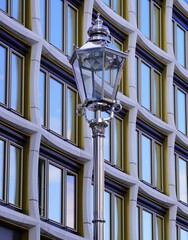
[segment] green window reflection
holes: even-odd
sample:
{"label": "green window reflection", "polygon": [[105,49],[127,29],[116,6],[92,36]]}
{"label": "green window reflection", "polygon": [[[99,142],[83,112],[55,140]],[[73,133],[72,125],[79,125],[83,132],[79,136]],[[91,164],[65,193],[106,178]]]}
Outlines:
{"label": "green window reflection", "polygon": [[49,165],[49,173],[48,186],[49,190],[48,197],[48,215],[49,219],[61,223],[62,221],[62,217],[61,219],[62,213],[62,176],[62,170],[50,164]]}
{"label": "green window reflection", "polygon": [[155,3],[153,6],[153,28],[152,32],[153,36],[153,42],[158,46],[160,46],[160,23],[161,25],[160,21],[161,17],[160,16],[160,9]]}
{"label": "green window reflection", "polygon": [[0,3],[0,9],[5,10],[3,11],[7,11],[7,0],[1,0]]}
{"label": "green window reflection", "polygon": [[76,45],[77,41],[77,10],[68,5],[68,12],[67,10],[68,18],[68,22],[67,20],[68,27],[67,25],[68,33],[67,39],[68,47],[67,53],[70,57],[72,55],[73,51],[73,46]]}
{"label": "green window reflection", "polygon": [[46,21],[47,23],[46,14],[46,8],[47,10],[46,4],[46,0],[40,0],[40,18],[42,33],[43,38],[44,38],[48,37],[46,35]]}
{"label": "green window reflection", "polygon": [[40,115],[41,125],[46,126],[45,119],[46,119],[45,114],[46,98],[46,74],[44,72],[40,71],[40,75],[39,88],[39,101]]}
{"label": "green window reflection", "polygon": [[76,176],[70,173],[67,173],[67,200],[66,198],[67,206],[66,208],[67,214],[66,213],[67,218],[67,226],[74,229],[76,228]]}
{"label": "green window reflection", "polygon": [[163,240],[163,219],[159,217],[156,217],[156,240]]}
{"label": "green window reflection", "polygon": [[49,110],[50,120],[50,129],[57,133],[61,135],[63,132],[63,119],[62,121],[63,115],[63,88],[62,84],[53,78],[51,76],[50,81],[50,105]]}
{"label": "green window reflection", "polygon": [[22,114],[22,98],[23,78],[23,58],[13,53],[12,52],[11,59],[12,63],[11,74],[12,81],[11,84],[11,108]]}
{"label": "green window reflection", "polygon": [[156,143],[154,145],[154,160],[155,176],[155,182],[154,184],[157,188],[162,190],[162,164],[161,145],[160,145]]}
{"label": "green window reflection", "polygon": [[104,228],[104,239],[106,240],[110,240],[111,238],[111,213],[110,215],[111,211],[111,202],[110,195],[111,195],[110,193],[105,191],[104,196],[104,217],[105,221]]}
{"label": "green window reflection", "polygon": [[153,93],[153,110],[154,114],[155,114],[159,117],[161,117],[161,81],[160,74],[154,71],[153,87],[154,88]]}
{"label": "green window reflection", "polygon": [[61,0],[53,0],[49,1],[50,6],[49,7],[49,21],[50,19],[49,24],[50,27],[49,32],[49,40],[53,45],[62,50],[63,50],[63,41],[64,43],[63,35],[64,37],[63,30],[64,23],[63,10],[63,1]]}
{"label": "green window reflection", "polygon": [[186,120],[187,122],[186,115],[186,94],[184,93],[178,89],[177,92],[177,118],[178,126],[178,130],[185,134],[186,134]]}
{"label": "green window reflection", "polygon": [[19,22],[23,22],[23,0],[12,0],[11,3],[12,8],[11,11],[12,15],[11,13],[12,17],[13,17],[19,21]]}
{"label": "green window reflection", "polygon": [[122,121],[120,119],[114,118],[112,123],[113,125],[113,143],[112,143],[114,147],[113,150],[113,154],[114,164],[120,168],[124,167],[122,165],[122,132],[123,134],[122,129]]}
{"label": "green window reflection", "polygon": [[67,110],[66,114],[67,128],[67,139],[71,140],[72,142],[76,142],[76,120],[77,116],[76,115],[77,95],[75,91],[69,88],[67,88]]}
{"label": "green window reflection", "polygon": [[152,214],[146,211],[143,211],[143,217],[142,215],[143,220],[142,218],[143,222],[143,233],[142,240],[151,240],[153,239],[152,232]]}
{"label": "green window reflection", "polygon": [[22,157],[22,153],[21,149],[12,145],[10,147],[10,165],[9,186],[9,203],[13,204],[17,206],[20,206],[21,202],[20,196],[21,192],[21,167]]}
{"label": "green window reflection", "polygon": [[114,228],[114,240],[120,240],[122,239],[122,235],[123,229],[122,230],[123,225],[122,227],[123,221],[122,216],[123,210],[122,199],[116,196],[115,195],[114,202],[114,216],[115,214],[114,225],[115,225]]}
{"label": "green window reflection", "polygon": [[150,82],[151,82],[150,78],[151,74],[151,70],[150,67],[143,63],[141,63],[141,105],[145,107],[146,109],[150,110],[151,108],[150,104],[151,100],[149,99],[151,99],[150,92],[151,87]]}
{"label": "green window reflection", "polygon": [[1,60],[0,69],[0,102],[4,104],[6,104],[6,93],[7,77],[7,69],[6,71],[7,65],[7,49],[5,47],[1,46],[0,47],[0,56]]}
{"label": "green window reflection", "polygon": [[0,199],[3,200],[4,200],[4,182],[5,166],[5,142],[2,140],[0,140],[0,154],[1,152],[0,157]]}
{"label": "green window reflection", "polygon": [[186,161],[182,160],[184,159],[179,158],[178,160],[179,176],[179,196],[180,200],[186,203],[188,202],[187,195],[188,194],[187,190],[188,186],[187,179],[188,179],[187,172],[187,165]]}
{"label": "green window reflection", "polygon": [[143,34],[148,38],[150,38],[150,1],[148,0],[141,0],[140,3],[140,29]]}
{"label": "green window reflection", "polygon": [[180,64],[185,67],[185,52],[186,54],[185,47],[185,32],[181,27],[177,26],[177,32],[176,47],[177,47],[176,54],[177,59]]}
{"label": "green window reflection", "polygon": [[151,148],[151,139],[147,138],[146,136],[142,135],[141,138],[141,155],[142,163],[141,167],[142,175],[142,180],[143,180],[151,184],[152,183],[151,170],[152,170],[151,165],[152,167],[151,160],[151,155],[152,157]]}

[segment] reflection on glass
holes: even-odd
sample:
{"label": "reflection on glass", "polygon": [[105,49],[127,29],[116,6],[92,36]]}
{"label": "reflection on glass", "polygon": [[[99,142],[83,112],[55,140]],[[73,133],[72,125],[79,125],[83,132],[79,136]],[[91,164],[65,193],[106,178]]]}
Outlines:
{"label": "reflection on glass", "polygon": [[15,205],[20,206],[20,200],[21,182],[21,149],[11,145],[10,148],[10,167],[9,186],[9,201],[10,203]]}
{"label": "reflection on glass", "polygon": [[62,134],[63,130],[63,120],[62,122],[63,116],[63,87],[61,83],[56,80],[52,78],[50,78],[50,110],[49,108],[50,114],[50,129],[54,131],[59,134]]}
{"label": "reflection on glass", "polygon": [[39,159],[39,168],[38,175],[39,183],[38,181],[39,185],[38,187],[39,195],[39,212],[41,216],[45,216],[45,189],[46,191],[45,182],[45,161],[41,159]]}
{"label": "reflection on glass", "polygon": [[161,145],[160,145],[156,143],[154,145],[154,158],[155,174],[155,181],[154,185],[159,189],[162,189],[162,164],[161,160],[162,162],[161,155]]}
{"label": "reflection on glass", "polygon": [[178,130],[185,134],[186,134],[186,94],[179,90],[177,90],[177,112],[178,126]]}
{"label": "reflection on glass", "polygon": [[123,232],[122,225],[122,215],[123,211],[122,204],[122,199],[116,196],[115,195],[114,202],[114,218],[115,216],[114,221],[114,240],[121,240],[122,238],[122,230]]}
{"label": "reflection on glass", "polygon": [[139,240],[139,209],[140,208],[136,207],[136,240]]}
{"label": "reflection on glass", "polygon": [[111,230],[110,221],[111,223],[110,219],[111,215],[110,217],[111,210],[110,205],[111,204],[110,197],[110,193],[105,191],[104,196],[104,217],[105,221],[104,228],[104,238],[105,240],[109,240],[111,239],[110,234],[111,236],[110,228]]}
{"label": "reflection on glass", "polygon": [[113,1],[113,5],[112,9],[117,13],[120,15],[121,15],[122,10],[121,5],[121,1],[123,0],[115,0]]}
{"label": "reflection on glass", "polygon": [[153,42],[158,46],[160,46],[160,8],[154,4],[153,9]]}
{"label": "reflection on glass", "polygon": [[4,169],[5,165],[4,166],[5,162],[5,142],[1,140],[0,141],[0,154],[1,152],[0,157],[0,199],[4,200],[2,199],[4,199],[4,173],[5,167]]}
{"label": "reflection on glass", "polygon": [[103,1],[106,5],[110,6],[110,0],[103,0]]}
{"label": "reflection on glass", "polygon": [[50,43],[51,43],[58,48],[62,50],[63,50],[63,41],[64,43],[63,34],[63,25],[64,27],[63,18],[63,1],[61,0],[50,0],[50,8],[49,6],[50,13],[49,20],[50,18],[49,27],[50,25],[49,36]]}
{"label": "reflection on glass", "polygon": [[152,237],[152,214],[148,212],[144,211],[143,212],[143,238],[141,239],[146,240],[150,240],[154,239]]}
{"label": "reflection on glass", "polygon": [[67,219],[67,226],[71,228],[76,228],[76,199],[76,176],[70,173],[67,173],[67,206],[66,211],[68,212],[66,213]]}
{"label": "reflection on glass", "polygon": [[187,203],[188,199],[187,198],[187,193],[188,195],[187,189],[188,185],[187,184],[187,166],[186,161],[185,161],[182,159],[180,157],[178,162],[179,164],[178,168],[179,166],[179,196],[180,200],[186,203]]}
{"label": "reflection on glass", "polygon": [[20,113],[22,113],[22,86],[23,78],[22,74],[23,70],[23,59],[15,54],[13,52],[12,57],[12,62],[11,75],[12,79],[11,90],[11,108],[15,110]]}
{"label": "reflection on glass", "polygon": [[[111,150],[111,146],[110,142],[111,136],[111,130],[110,132],[111,126],[111,122],[109,122],[109,125],[105,130],[104,146],[104,159],[107,161],[111,161],[111,153],[110,155]],[[109,116],[109,114],[105,112],[102,112],[102,117],[104,118],[108,118]]]}
{"label": "reflection on glass", "polygon": [[181,28],[178,26],[177,27],[177,37],[176,48],[177,46],[176,53],[177,59],[180,64],[185,67],[185,51],[186,53],[185,48],[185,31]]}
{"label": "reflection on glass", "polygon": [[7,59],[6,55],[7,53],[6,48],[5,48],[2,46],[0,46],[0,63],[1,61],[0,68],[0,102],[3,102],[1,103],[6,104],[6,76],[7,78],[6,73]]}
{"label": "reflection on glass", "polygon": [[122,156],[122,121],[116,118],[114,118],[112,122],[113,126],[113,156],[114,164],[120,168],[122,168],[122,160],[121,162]]}
{"label": "reflection on glass", "polygon": [[142,173],[142,179],[147,182],[151,184],[152,179],[151,178],[151,140],[143,135],[141,137],[141,151],[142,167],[141,165]]}
{"label": "reflection on glass", "polygon": [[49,180],[48,178],[49,189],[48,196],[49,200],[48,209],[48,213],[49,219],[53,220],[60,223],[62,222],[62,217],[61,219],[62,211],[62,170],[50,164],[49,167]]}
{"label": "reflection on glass", "polygon": [[139,91],[138,76],[138,59],[139,58],[135,57],[135,68],[134,66],[135,73],[134,71],[135,76],[135,80],[137,93],[137,102],[139,99]]}
{"label": "reflection on glass", "polygon": [[188,232],[186,230],[182,229],[180,229],[180,240],[188,240]]}
{"label": "reflection on glass", "polygon": [[156,240],[163,240],[163,219],[159,217],[156,217]]}
{"label": "reflection on glass", "polygon": [[11,1],[12,5],[11,3],[12,8],[11,10],[12,14],[11,15],[20,22],[23,22],[23,0],[13,0]]}
{"label": "reflection on glass", "polygon": [[41,125],[45,126],[46,125],[45,122],[45,113],[46,97],[46,79],[45,81],[46,77],[46,74],[44,72],[40,71],[40,75],[39,88],[39,101],[40,115]]}
{"label": "reflection on glass", "polygon": [[46,3],[45,5],[46,1],[47,0],[40,0],[40,18],[41,24],[42,34],[43,38],[46,38],[46,30],[45,26],[46,20]]}
{"label": "reflection on glass", "polygon": [[67,88],[67,110],[66,114],[67,120],[67,138],[73,142],[76,142],[76,92],[72,90],[69,88]]}
{"label": "reflection on glass", "polygon": [[70,57],[72,55],[73,51],[73,46],[76,45],[77,45],[77,38],[76,40],[77,32],[77,11],[71,7],[69,5],[68,7],[68,12],[67,10],[68,18],[68,34],[67,38],[68,48],[67,53]]}
{"label": "reflection on glass", "polygon": [[150,1],[148,0],[141,0],[140,3],[140,29],[143,34],[148,38],[150,38]]}
{"label": "reflection on glass", "polygon": [[7,11],[7,0],[1,0],[0,3],[0,9],[5,10],[3,11]]}
{"label": "reflection on glass", "polygon": [[154,107],[153,111],[155,115],[156,114],[159,117],[161,117],[161,100],[160,87],[161,89],[160,84],[160,74],[159,74],[156,72],[154,72],[153,87],[154,88],[153,95],[154,95],[153,98],[153,106],[154,104],[153,109]]}
{"label": "reflection on glass", "polygon": [[146,64],[142,63],[141,64],[141,105],[148,109],[149,110],[151,109],[150,104],[150,88],[151,90],[150,81],[150,66],[149,68]]}

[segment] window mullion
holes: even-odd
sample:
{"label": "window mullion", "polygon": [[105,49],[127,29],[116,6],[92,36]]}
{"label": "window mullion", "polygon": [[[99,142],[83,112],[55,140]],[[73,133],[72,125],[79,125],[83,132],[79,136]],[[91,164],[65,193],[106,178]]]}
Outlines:
{"label": "window mullion", "polygon": [[153,114],[154,112],[154,97],[152,96],[155,96],[154,91],[154,80],[155,82],[154,77],[155,77],[154,72],[154,70],[151,66],[150,69],[150,110]]}
{"label": "window mullion", "polygon": [[154,139],[150,139],[151,141],[151,174],[152,180],[151,178],[152,186],[156,187],[156,183],[155,178],[156,180],[155,170],[155,166],[156,168],[155,163],[155,158],[154,160],[155,156],[155,149],[154,151],[155,147],[155,143]]}
{"label": "window mullion", "polygon": [[67,188],[67,170],[63,169],[62,170],[62,192],[61,190],[62,194],[62,207],[61,205],[62,210],[62,214],[61,219],[63,220],[61,220],[64,227],[67,227],[67,214],[68,214],[66,210],[67,209],[66,205],[67,207],[67,200],[66,198],[68,189]]}

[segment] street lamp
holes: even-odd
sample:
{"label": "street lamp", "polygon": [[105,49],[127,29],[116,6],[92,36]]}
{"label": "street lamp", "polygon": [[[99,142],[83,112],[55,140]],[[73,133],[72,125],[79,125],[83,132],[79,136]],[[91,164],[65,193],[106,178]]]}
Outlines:
{"label": "street lamp", "polygon": [[[84,115],[92,130],[93,138],[93,148],[94,170],[94,221],[93,219],[94,227],[94,240],[104,240],[104,159],[104,146],[105,128],[109,125],[106,123],[113,118],[114,112],[121,110],[121,104],[116,98],[120,80],[121,79],[124,61],[127,57],[127,53],[121,51],[112,44],[111,43],[109,37],[110,33],[108,28],[103,25],[103,22],[100,18],[100,14],[98,14],[97,18],[94,22],[94,25],[90,27],[88,31],[89,39],[81,48],[75,48],[74,52],[70,60],[72,65],[78,90],[82,103],[78,107],[77,112],[79,116]],[[91,111],[95,113],[95,119],[89,119],[87,115],[87,110]],[[109,118],[102,118],[100,113],[106,111],[110,113]],[[82,109],[84,113],[80,113]]]}

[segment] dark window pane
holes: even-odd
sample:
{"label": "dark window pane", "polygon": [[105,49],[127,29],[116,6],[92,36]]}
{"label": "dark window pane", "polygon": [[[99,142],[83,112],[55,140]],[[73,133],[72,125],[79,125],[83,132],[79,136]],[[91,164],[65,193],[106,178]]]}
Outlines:
{"label": "dark window pane", "polygon": [[45,116],[46,100],[46,74],[44,72],[40,71],[40,75],[39,90],[39,101],[40,107],[39,105],[40,109],[40,116],[41,124],[44,126],[46,126]]}
{"label": "dark window pane", "polygon": [[3,102],[1,103],[6,104],[6,93],[7,77],[7,51],[5,47],[1,46],[0,47],[0,60],[1,58],[0,63],[1,61],[0,68],[0,102]]}
{"label": "dark window pane", "polygon": [[0,199],[4,200],[4,177],[5,171],[4,173],[5,169],[5,142],[2,140],[0,140]]}

